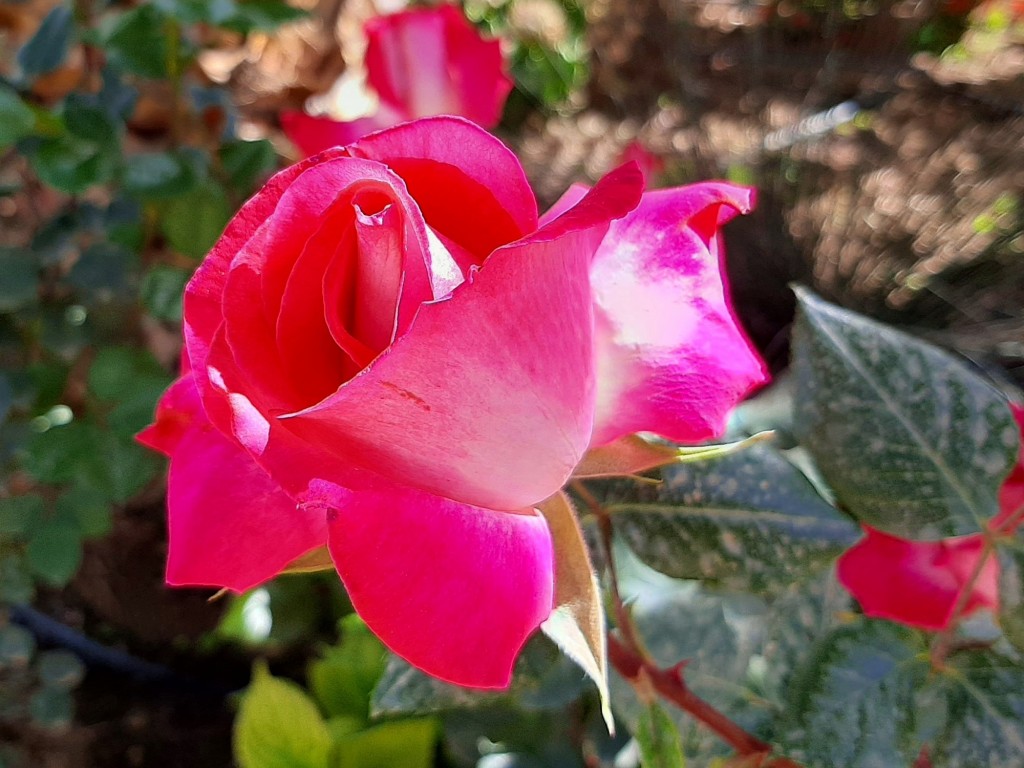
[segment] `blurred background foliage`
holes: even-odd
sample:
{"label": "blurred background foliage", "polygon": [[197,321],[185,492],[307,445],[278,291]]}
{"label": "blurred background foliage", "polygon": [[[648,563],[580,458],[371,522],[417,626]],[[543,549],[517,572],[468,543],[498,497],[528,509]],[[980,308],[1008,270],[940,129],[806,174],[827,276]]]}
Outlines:
{"label": "blurred background foliage", "polygon": [[[482,768],[632,765],[664,729],[665,712],[642,708],[620,679],[614,697],[625,728],[608,737],[581,675],[541,639],[530,644],[509,694],[470,694],[424,678],[384,652],[354,617],[337,579],[326,575],[287,576],[243,596],[207,602],[208,595],[163,589],[162,461],[132,442],[177,367],[183,286],[234,211],[276,169],[298,157],[278,128],[280,111],[310,105],[330,111],[333,83],[359,64],[361,23],[377,10],[369,0],[22,0],[0,4],[0,710],[0,765],[229,765],[233,757],[241,767],[467,765]],[[467,17],[504,42],[516,85],[498,132],[521,156],[542,203],[551,203],[572,180],[595,180],[636,140],[663,162],[665,185],[722,176],[760,188],[759,211],[730,228],[729,279],[748,330],[776,371],[786,364],[794,301],[786,286],[796,278],[845,305],[905,326],[968,357],[1001,382],[1024,381],[1024,7],[1009,0],[464,0]],[[760,734],[825,765],[840,758],[807,739],[820,716],[790,690],[793,674],[830,681],[805,655],[810,646],[841,664],[858,647],[881,663],[922,645],[921,633],[857,619],[827,566],[857,532],[776,446],[729,460],[773,477],[777,495],[766,501],[741,489],[714,502],[745,513],[793,506],[790,530],[723,529],[692,500],[672,496],[672,480],[652,499],[642,487],[604,489],[620,503],[624,582],[635,590],[637,616],[657,655],[667,663],[691,657],[694,687]],[[908,724],[890,753],[907,756],[912,732],[941,731],[951,706],[970,727],[999,729],[959,700],[933,693],[932,721]],[[714,765],[721,748],[691,723],[679,720],[680,747],[696,765]],[[746,412],[746,418],[777,429],[785,397]],[[685,509],[652,533],[642,503]],[[999,666],[981,656],[967,661],[963,679],[990,679]],[[868,714],[900,694],[882,686],[857,704]],[[744,469],[680,469],[678,482],[691,489],[701,474]]]}

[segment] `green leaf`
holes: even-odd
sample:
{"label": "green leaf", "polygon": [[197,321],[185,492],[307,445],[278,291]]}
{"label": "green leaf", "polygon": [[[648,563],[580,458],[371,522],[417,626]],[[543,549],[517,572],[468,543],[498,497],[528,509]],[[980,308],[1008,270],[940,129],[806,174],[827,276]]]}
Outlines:
{"label": "green leaf", "polygon": [[149,270],[143,278],[140,290],[140,297],[144,307],[155,318],[166,321],[175,322],[182,320],[182,309],[183,293],[190,276],[187,271],[164,265],[159,265]]}
{"label": "green leaf", "polygon": [[835,630],[819,647],[791,682],[788,711],[790,729],[783,739],[784,752],[809,768],[841,766],[848,768],[911,765],[918,755],[929,732],[933,727],[931,707],[921,705],[922,690],[930,670],[926,648],[919,634],[889,622],[864,620]]}
{"label": "green leaf", "polygon": [[241,768],[327,768],[330,739],[327,727],[316,706],[300,687],[289,681],[272,677],[263,664],[257,664],[254,670],[253,679],[242,698],[239,712],[234,724],[233,743],[235,760]]}
{"label": "green leaf", "polygon": [[77,527],[62,521],[56,520],[47,522],[34,528],[31,532],[26,551],[26,561],[35,575],[52,586],[63,586],[73,577],[79,566],[82,558],[81,535]]}
{"label": "green leaf", "polygon": [[127,194],[150,200],[166,199],[186,194],[196,185],[197,180],[191,164],[185,161],[173,152],[154,152],[134,155],[128,158],[122,181]]}
{"label": "green leaf", "polygon": [[81,254],[68,275],[68,282],[80,291],[89,296],[94,296],[101,300],[107,300],[126,289],[135,259],[134,255],[119,246],[105,242],[98,242],[87,247]]}
{"label": "green leaf", "polygon": [[20,626],[9,624],[0,628],[0,669],[8,667],[27,667],[36,649],[35,639],[30,631]]}
{"label": "green leaf", "polygon": [[184,255],[198,259],[204,256],[220,236],[232,213],[231,208],[223,189],[209,180],[186,195],[172,199],[164,206],[161,218],[162,231],[173,249]]}
{"label": "green leaf", "polygon": [[685,768],[685,759],[683,755],[680,735],[674,723],[657,701],[653,701],[645,709],[639,720],[634,736],[638,744],[643,768]]}
{"label": "green leaf", "polygon": [[342,637],[340,643],[325,650],[322,657],[310,665],[308,673],[309,687],[326,715],[359,718],[365,723],[369,714],[370,697],[385,668],[386,660],[386,651],[381,643],[354,613],[342,620]]}
{"label": "green leaf", "polygon": [[111,511],[109,503],[102,493],[87,487],[76,486],[64,492],[57,500],[55,506],[56,516],[64,520],[74,521],[83,537],[96,537],[104,535],[111,530]]}
{"label": "green leaf", "polygon": [[166,30],[168,20],[166,15],[152,4],[144,4],[122,14],[113,25],[104,42],[103,47],[110,60],[117,66],[128,72],[154,79],[162,79],[168,77],[168,65],[170,58],[169,40]]}
{"label": "green leaf", "polygon": [[73,36],[74,22],[72,11],[67,5],[59,4],[49,12],[32,38],[18,51],[17,61],[25,75],[32,77],[55,70],[63,63]]}
{"label": "green leaf", "polygon": [[794,331],[794,368],[797,379],[797,436],[811,453],[841,502],[861,521],[892,534],[915,539],[932,539],[977,532],[998,510],[997,491],[1017,456],[1019,434],[1004,397],[979,375],[948,354],[910,336],[827,303],[804,289],[798,289],[800,309]]}
{"label": "green leaf", "polygon": [[48,688],[60,690],[70,690],[76,688],[85,676],[85,667],[81,660],[74,654],[63,650],[49,650],[39,654],[36,665],[36,670],[42,685]]}
{"label": "green leaf", "polygon": [[1015,541],[1016,547],[1001,547],[999,551],[1000,569],[1000,578],[999,599],[1000,607],[999,624],[1005,636],[1019,651],[1024,652],[1024,550],[1023,543],[1019,538]]}
{"label": "green leaf", "polygon": [[617,484],[612,491],[627,488],[628,498],[609,493],[607,504],[615,529],[645,563],[672,577],[708,579],[760,593],[791,582],[794,565],[827,564],[859,537],[858,527],[821,499],[808,480],[773,447],[757,445],[712,461],[680,464],[663,469],[661,485]]}
{"label": "green leaf", "polygon": [[438,724],[434,719],[422,718],[385,723],[341,738],[336,742],[332,765],[338,768],[429,768],[434,765],[434,746],[437,738]]}
{"label": "green leaf", "polygon": [[0,534],[9,535],[23,535],[39,520],[43,517],[44,509],[43,499],[39,495],[32,494],[0,499]]}
{"label": "green leaf", "polygon": [[277,162],[277,155],[270,141],[262,139],[254,141],[237,140],[226,142],[219,150],[221,164],[227,174],[230,185],[236,189],[245,192],[251,190],[256,183],[275,169]]}
{"label": "green leaf", "polygon": [[30,251],[18,248],[0,247],[0,272],[3,276],[0,286],[0,313],[14,312],[37,300],[39,277],[39,265],[37,257]]}
{"label": "green leaf", "polygon": [[25,469],[38,481],[46,484],[57,485],[69,482],[79,470],[79,465],[97,447],[93,444],[94,432],[79,421],[63,426],[53,427],[42,433],[34,435],[27,445],[24,460]]}
{"label": "green leaf", "polygon": [[110,180],[116,172],[118,157],[115,149],[102,146],[95,141],[84,139],[69,133],[58,137],[46,139],[28,156],[33,168],[41,180],[53,187],[69,194],[80,194],[90,187]]}
{"label": "green leaf", "polygon": [[510,702],[526,710],[558,709],[579,698],[588,686],[585,678],[574,663],[558,651],[546,638],[536,637],[527,643],[517,660],[512,685],[508,691],[500,692],[464,688],[443,682],[421,672],[396,656],[390,656],[384,673],[374,691],[371,703],[371,716],[428,714],[454,710],[473,709]]}
{"label": "green leaf", "polygon": [[934,768],[1019,768],[1024,750],[1024,670],[1019,663],[990,652],[957,654],[951,661],[952,680],[947,681],[948,716],[930,754]]}
{"label": "green leaf", "polygon": [[308,15],[306,11],[288,4],[282,0],[239,0],[236,15],[225,22],[224,26],[246,33],[256,30],[271,31],[284,24],[304,18]]}
{"label": "green leaf", "polygon": [[36,121],[35,116],[31,109],[25,104],[14,90],[0,85],[0,150],[4,149],[31,133]]}
{"label": "green leaf", "polygon": [[184,24],[204,23],[218,25],[232,18],[237,12],[236,3],[232,0],[154,0],[153,4],[168,14]]}
{"label": "green leaf", "polygon": [[53,730],[61,730],[70,725],[74,716],[74,701],[70,693],[64,690],[45,687],[35,692],[29,702],[29,712],[34,722],[41,727]]}
{"label": "green leaf", "polygon": [[34,595],[34,586],[23,557],[17,552],[0,552],[0,602],[15,604],[25,604],[30,602]]}

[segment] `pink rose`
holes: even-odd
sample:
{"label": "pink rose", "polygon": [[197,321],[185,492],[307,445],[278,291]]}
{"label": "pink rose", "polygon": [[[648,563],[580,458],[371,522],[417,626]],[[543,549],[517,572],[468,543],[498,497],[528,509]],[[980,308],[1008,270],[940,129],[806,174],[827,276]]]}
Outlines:
{"label": "pink rose", "polygon": [[499,41],[484,39],[456,6],[443,4],[436,7],[415,9],[372,19],[366,26],[367,42],[366,63],[368,84],[379,95],[379,110],[371,116],[346,123],[299,112],[285,112],[281,117],[286,136],[308,157],[331,147],[350,143],[366,134],[413,119],[447,114],[465,117],[489,129],[499,122],[504,103],[513,84],[506,72]]}
{"label": "pink rose", "polygon": [[[864,526],[865,537],[840,557],[838,563],[838,576],[841,583],[856,598],[867,615],[931,630],[943,630],[949,626],[957,600],[977,566],[984,549],[982,533],[936,541],[916,541],[904,539]],[[996,558],[988,557],[965,604],[963,616],[981,609],[999,610],[999,564]],[[1001,511],[989,524],[994,530],[1003,527],[1024,505],[1024,446],[1020,459],[1002,486],[999,498]],[[1012,406],[1014,415],[1024,435],[1024,408]]]}
{"label": "pink rose", "polygon": [[483,130],[459,118],[443,117],[405,124],[309,159],[280,173],[237,214],[186,288],[184,319],[187,366],[159,404],[157,419],[140,440],[171,456],[168,496],[170,534],[167,579],[171,584],[223,586],[239,592],[271,578],[296,558],[326,545],[358,613],[392,650],[432,675],[467,686],[505,687],[518,649],[553,609],[554,570],[551,533],[536,506],[560,490],[589,449],[641,429],[688,441],[718,433],[726,411],[763,377],[763,367],[732,320],[719,273],[719,222],[750,206],[750,191],[720,183],[645,194],[635,166],[621,168],[538,223],[535,200],[515,155]]}

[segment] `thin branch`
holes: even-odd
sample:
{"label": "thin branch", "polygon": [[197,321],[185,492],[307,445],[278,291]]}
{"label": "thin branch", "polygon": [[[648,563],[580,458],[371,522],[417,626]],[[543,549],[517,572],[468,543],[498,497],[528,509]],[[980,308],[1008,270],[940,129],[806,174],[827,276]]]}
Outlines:
{"label": "thin branch", "polygon": [[748,732],[722,712],[692,692],[686,684],[683,674],[685,662],[668,669],[661,669],[645,650],[628,609],[621,597],[613,553],[613,531],[611,517],[599,500],[579,481],[572,481],[571,486],[591,511],[598,523],[603,552],[607,563],[618,634],[608,634],[608,647],[609,661],[618,672],[638,688],[650,686],[661,696],[707,727],[736,751],[740,756],[751,757],[760,756],[769,762],[756,762],[766,768],[800,768],[798,764],[785,758],[770,758],[771,746]]}

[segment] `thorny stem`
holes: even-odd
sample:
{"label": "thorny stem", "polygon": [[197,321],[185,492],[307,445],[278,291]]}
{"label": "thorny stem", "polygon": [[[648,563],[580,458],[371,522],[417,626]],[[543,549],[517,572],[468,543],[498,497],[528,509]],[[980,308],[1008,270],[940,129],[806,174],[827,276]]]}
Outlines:
{"label": "thorny stem", "polygon": [[[587,506],[597,521],[602,547],[608,570],[618,634],[608,634],[608,647],[609,661],[621,675],[635,686],[649,684],[665,699],[681,709],[715,733],[741,756],[768,758],[772,749],[770,745],[749,733],[722,712],[692,692],[688,687],[683,676],[684,662],[667,669],[660,668],[646,651],[620,592],[613,551],[613,531],[611,518],[606,509],[580,480],[571,482],[572,488]],[[762,764],[767,768],[799,768],[798,764],[785,758],[778,758]]]}

